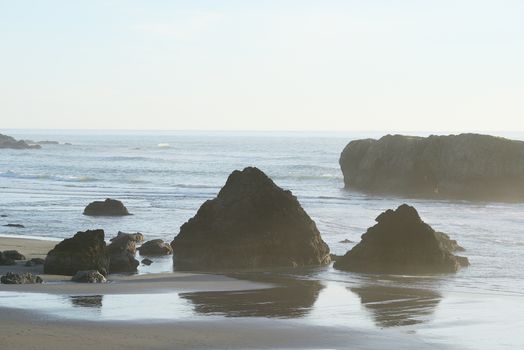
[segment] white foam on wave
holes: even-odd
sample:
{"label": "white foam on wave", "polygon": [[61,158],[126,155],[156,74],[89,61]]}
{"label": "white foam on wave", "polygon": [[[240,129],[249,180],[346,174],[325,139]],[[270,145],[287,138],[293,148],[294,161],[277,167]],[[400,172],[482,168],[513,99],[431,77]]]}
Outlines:
{"label": "white foam on wave", "polygon": [[97,181],[97,179],[93,177],[87,176],[58,175],[45,174],[40,174],[18,173],[10,170],[5,172],[0,172],[0,177],[19,179],[28,179],[45,180],[49,180],[71,182],[88,182]]}
{"label": "white foam on wave", "polygon": [[159,143],[158,146],[160,148],[169,148],[171,147],[169,143]]}

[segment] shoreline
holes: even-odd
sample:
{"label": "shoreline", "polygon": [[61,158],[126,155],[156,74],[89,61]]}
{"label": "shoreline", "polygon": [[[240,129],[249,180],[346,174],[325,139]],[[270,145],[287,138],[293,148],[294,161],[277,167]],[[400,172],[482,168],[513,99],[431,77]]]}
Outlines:
{"label": "shoreline", "polygon": [[[71,282],[71,276],[43,274],[43,265],[39,265],[27,267],[24,265],[25,261],[17,261],[17,265],[0,266],[0,275],[10,272],[21,273],[29,272],[40,276],[45,280],[43,284],[12,285],[0,284],[0,292],[23,292],[57,294],[145,294],[177,292],[222,291],[234,291],[272,288],[272,284],[237,279],[220,274],[185,272],[169,272],[137,274],[109,274],[107,283],[96,284]],[[56,245],[57,241],[25,238],[0,237],[0,251],[9,250],[18,250],[28,260],[32,258],[45,258],[48,252]]]}

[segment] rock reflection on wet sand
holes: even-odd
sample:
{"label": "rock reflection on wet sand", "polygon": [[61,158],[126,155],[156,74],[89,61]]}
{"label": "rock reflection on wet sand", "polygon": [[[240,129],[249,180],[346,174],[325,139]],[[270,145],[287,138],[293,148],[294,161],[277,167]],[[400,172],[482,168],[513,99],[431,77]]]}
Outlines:
{"label": "rock reflection on wet sand", "polygon": [[81,295],[79,296],[70,296],[70,300],[72,304],[72,306],[77,307],[99,308],[102,308],[103,304],[102,305],[103,295]]}
{"label": "rock reflection on wet sand", "polygon": [[351,291],[358,295],[362,303],[372,314],[375,324],[380,327],[391,327],[412,325],[427,322],[435,310],[441,299],[441,295],[434,291],[419,289],[372,285],[360,287],[350,288]]}
{"label": "rock reflection on wet sand", "polygon": [[190,301],[193,305],[195,313],[205,315],[219,315],[229,317],[257,317],[280,318],[297,318],[305,316],[310,312],[323,286],[320,282],[311,280],[302,280],[272,276],[259,276],[249,278],[260,282],[275,283],[276,288],[243,291],[199,292],[183,293],[179,294],[180,298]]}

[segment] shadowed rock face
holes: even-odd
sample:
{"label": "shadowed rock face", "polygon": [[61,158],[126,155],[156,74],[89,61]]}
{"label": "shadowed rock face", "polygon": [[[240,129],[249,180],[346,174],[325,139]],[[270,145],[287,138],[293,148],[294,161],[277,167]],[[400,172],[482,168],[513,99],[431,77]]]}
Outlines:
{"label": "shadowed rock face", "polygon": [[89,230],[84,232],[78,232],[74,237],[66,239],[55,246],[48,254],[45,260],[44,267],[44,273],[49,274],[67,275],[72,276],[76,274],[76,272],[84,270],[97,270],[106,277],[109,270],[109,259],[104,238],[104,230]]}
{"label": "shadowed rock face", "polygon": [[135,259],[136,249],[136,241],[141,237],[131,234],[124,234],[120,233],[118,236],[113,238],[107,248],[107,252],[109,256],[109,273],[128,272],[136,272],[139,264],[138,260]]}
{"label": "shadowed rock face", "polygon": [[42,147],[39,145],[29,144],[26,142],[22,140],[17,140],[10,136],[0,134],[0,149],[6,148],[13,149],[39,149]]}
{"label": "shadowed rock face", "polygon": [[84,215],[95,216],[121,216],[130,215],[127,209],[122,202],[114,199],[107,198],[105,201],[96,201],[89,204],[84,210]]}
{"label": "shadowed rock face", "polygon": [[322,239],[315,224],[302,208],[297,200],[291,193],[280,188],[259,169],[249,166],[242,171],[234,171],[215,199],[206,201],[200,208],[195,216],[182,226],[179,233],[171,243],[175,268],[192,269],[242,268],[313,265],[329,264],[329,248]]}
{"label": "shadowed rock face", "polygon": [[148,256],[153,256],[168,255],[172,254],[172,247],[167,243],[166,243],[161,239],[155,239],[144,243],[142,246],[137,249],[141,255]]}
{"label": "shadowed rock face", "polygon": [[342,152],[339,162],[343,173],[346,187],[371,193],[382,194],[393,194],[416,197],[480,200],[515,201],[524,201],[524,142],[486,135],[472,134],[460,134],[460,135],[417,137],[397,135],[387,135],[378,140],[366,139],[351,141]]}
{"label": "shadowed rock face", "polygon": [[460,267],[469,265],[467,258],[452,255],[452,250],[458,250],[460,246],[454,241],[450,240],[448,235],[436,232],[428,225],[421,220],[415,208],[404,204],[394,210],[386,210],[376,218],[377,224],[369,229],[362,236],[362,241],[335,262],[334,267],[338,269],[358,272],[414,274],[421,273],[443,273],[456,272]]}

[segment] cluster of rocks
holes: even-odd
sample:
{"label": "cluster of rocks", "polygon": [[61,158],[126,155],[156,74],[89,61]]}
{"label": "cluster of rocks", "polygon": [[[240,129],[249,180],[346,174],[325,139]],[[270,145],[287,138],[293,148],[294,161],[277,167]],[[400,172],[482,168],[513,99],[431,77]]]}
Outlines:
{"label": "cluster of rocks", "polygon": [[394,194],[415,197],[444,198],[473,200],[518,201],[524,200],[524,142],[486,135],[472,134],[420,137],[397,135],[387,135],[379,139],[363,139],[351,141],[342,152],[339,161],[344,177],[345,186],[352,189],[378,194]]}
{"label": "cluster of rocks", "polygon": [[[322,239],[314,221],[310,218],[292,193],[279,187],[258,168],[248,167],[241,171],[234,171],[216,197],[205,202],[194,216],[182,226],[179,233],[170,244],[157,240],[148,241],[139,246],[145,239],[141,233],[119,233],[106,245],[104,231],[99,229],[80,232],[56,245],[48,254],[44,263],[44,272],[48,274],[70,275],[73,281],[93,283],[105,282],[109,273],[136,272],[140,262],[136,259],[136,250],[143,256],[173,255],[174,267],[180,269],[255,268],[315,266],[328,264],[331,260],[329,247]],[[395,210],[387,210],[376,218],[377,224],[369,229],[362,237],[362,241],[343,256],[337,257],[334,267],[342,270],[377,273],[403,273],[454,272],[460,267],[469,265],[468,259],[452,254],[463,249],[446,234],[435,231],[421,220],[415,208],[407,205],[402,205]],[[90,215],[109,215],[106,213],[129,213],[121,202],[108,199],[103,202],[92,203],[85,209]],[[14,258],[12,252],[0,252],[0,263]],[[149,265],[153,261],[147,258],[142,260],[143,265]],[[342,243],[352,243],[347,239]]]}
{"label": "cluster of rocks", "polygon": [[[104,230],[99,229],[79,232],[72,237],[64,240],[57,245],[48,254],[44,263],[44,273],[74,276],[72,280],[82,282],[103,282],[109,273],[119,273],[136,272],[140,263],[136,258],[137,245],[144,241],[143,233],[130,233],[118,232],[117,236],[111,239],[110,243],[106,246]],[[142,244],[146,247],[147,255],[163,255],[172,253],[171,247],[161,240],[153,240]],[[144,264],[151,265],[152,261],[148,259]],[[102,280],[95,272],[104,277]]]}
{"label": "cluster of rocks", "polygon": [[8,272],[6,274],[1,277],[0,278],[0,282],[3,284],[34,284],[38,283],[39,284],[43,282],[42,278],[31,273],[24,273],[20,274],[16,273]]}
{"label": "cluster of rocks", "polygon": [[23,140],[17,140],[13,137],[1,134],[0,135],[0,149],[40,149],[41,147],[40,145],[36,144],[30,144]]}
{"label": "cluster of rocks", "polygon": [[109,268],[109,272],[132,272],[136,271],[139,264],[138,260],[135,259],[136,251],[136,244],[141,242],[145,239],[141,233],[135,233],[131,234],[119,232],[117,236],[111,239],[111,243],[107,247],[107,251],[110,263]]}

